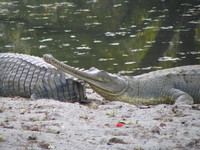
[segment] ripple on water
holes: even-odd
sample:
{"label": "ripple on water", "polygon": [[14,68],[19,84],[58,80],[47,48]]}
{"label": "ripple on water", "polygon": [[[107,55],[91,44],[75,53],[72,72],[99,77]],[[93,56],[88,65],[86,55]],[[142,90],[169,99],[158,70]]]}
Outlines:
{"label": "ripple on water", "polygon": [[102,43],[102,41],[98,40],[94,40],[93,43]]}
{"label": "ripple on water", "polygon": [[179,60],[180,60],[180,58],[176,58],[164,56],[165,57],[161,57],[157,60],[160,61],[164,61],[162,62],[168,61],[172,61],[173,62]]}
{"label": "ripple on water", "polygon": [[129,74],[133,74],[135,72],[133,71],[122,70],[122,71],[117,72],[121,75]]}
{"label": "ripple on water", "polygon": [[20,39],[24,41],[28,40],[32,40],[34,38],[32,37],[23,37]]}
{"label": "ripple on water", "polygon": [[116,46],[120,45],[120,43],[110,43],[107,45]]}
{"label": "ripple on water", "polygon": [[69,43],[65,43],[63,44],[62,45],[62,46],[67,47],[71,46],[70,45]]}
{"label": "ripple on water", "polygon": [[64,32],[69,33],[72,31],[70,30],[64,30]]}
{"label": "ripple on water", "polygon": [[88,53],[84,52],[74,52],[75,54],[79,56],[86,55]]}
{"label": "ripple on water", "polygon": [[48,47],[45,45],[39,45],[39,49],[43,49]]}
{"label": "ripple on water", "polygon": [[91,48],[87,46],[79,46],[81,47],[76,47],[77,50],[90,50]]}
{"label": "ripple on water", "polygon": [[132,61],[130,62],[125,62],[125,65],[129,65],[137,63],[133,61]]}
{"label": "ripple on water", "polygon": [[129,35],[130,38],[133,38],[137,36],[138,35]]}
{"label": "ripple on water", "polygon": [[200,21],[191,21],[188,23],[195,24],[200,24]]}
{"label": "ripple on water", "polygon": [[51,38],[46,38],[48,39],[39,40],[39,42],[43,43],[44,42],[49,42],[54,40]]}
{"label": "ripple on water", "polygon": [[69,36],[72,38],[76,38],[76,36],[74,35]]}
{"label": "ripple on water", "polygon": [[8,45],[3,46],[6,48],[13,48],[15,46],[13,45],[8,44]]}
{"label": "ripple on water", "polygon": [[107,32],[106,31],[105,36],[110,37],[114,37],[115,35],[116,34],[111,32]]}
{"label": "ripple on water", "polygon": [[135,49],[131,50],[131,52],[140,52],[144,50],[145,49]]}
{"label": "ripple on water", "polygon": [[111,61],[115,60],[115,58],[99,58],[98,61],[102,62]]}
{"label": "ripple on water", "polygon": [[89,12],[91,10],[87,9],[79,9],[76,11],[81,12]]}
{"label": "ripple on water", "polygon": [[103,24],[99,22],[93,22],[91,23],[86,23],[83,25],[88,26],[97,26]]}

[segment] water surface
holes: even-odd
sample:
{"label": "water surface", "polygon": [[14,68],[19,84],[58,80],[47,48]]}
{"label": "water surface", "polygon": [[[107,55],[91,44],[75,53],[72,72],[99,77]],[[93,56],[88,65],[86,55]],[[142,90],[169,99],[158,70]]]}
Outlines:
{"label": "water surface", "polygon": [[46,53],[50,53],[60,60],[77,67],[84,68],[96,67],[113,73],[117,73],[129,75],[139,74],[154,70],[192,64],[199,64],[200,60],[200,0],[151,0],[147,1],[143,0],[75,0],[42,0],[38,1],[32,0],[0,0],[0,52],[13,52],[24,53],[32,55],[41,56]]}

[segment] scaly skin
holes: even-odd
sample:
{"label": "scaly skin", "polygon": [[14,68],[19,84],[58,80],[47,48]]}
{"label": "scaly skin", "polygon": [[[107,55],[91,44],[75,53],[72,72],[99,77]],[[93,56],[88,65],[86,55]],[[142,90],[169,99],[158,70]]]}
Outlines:
{"label": "scaly skin", "polygon": [[93,68],[83,71],[67,65],[57,60],[50,54],[43,55],[44,60],[59,69],[90,84],[92,88],[106,99],[111,100],[116,100],[133,104],[140,104],[151,105],[165,103],[170,104],[175,102],[178,104],[185,104],[200,103],[200,87],[199,83],[200,79],[200,65],[195,65],[178,67],[174,68],[161,70],[159,71],[155,71],[145,74],[131,77],[112,74]]}
{"label": "scaly skin", "polygon": [[11,53],[0,53],[0,96],[16,96],[29,97],[32,99],[37,99],[46,98],[58,100],[62,101],[79,102],[86,102],[85,93],[85,87],[82,81],[76,80],[71,76],[58,70],[53,66],[47,63],[42,59],[38,57],[23,54]]}

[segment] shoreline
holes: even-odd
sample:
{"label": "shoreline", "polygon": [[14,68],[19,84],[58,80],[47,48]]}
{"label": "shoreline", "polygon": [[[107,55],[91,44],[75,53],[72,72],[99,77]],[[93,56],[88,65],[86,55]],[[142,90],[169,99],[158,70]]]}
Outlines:
{"label": "shoreline", "polygon": [[52,100],[43,99],[35,101],[31,101],[28,99],[16,97],[12,98],[0,97],[0,150],[28,150],[32,149],[37,150],[49,149],[62,150],[83,150],[98,150],[107,149],[111,150],[120,149],[147,150],[146,149],[154,150],[161,149],[168,149],[185,150],[187,149],[196,150],[200,148],[200,104],[180,106],[163,104],[144,107],[137,107],[137,106],[121,102],[113,101],[108,101],[102,104],[102,97],[90,90],[86,92],[89,98],[95,100],[95,105],[88,106],[77,103],[68,103]]}

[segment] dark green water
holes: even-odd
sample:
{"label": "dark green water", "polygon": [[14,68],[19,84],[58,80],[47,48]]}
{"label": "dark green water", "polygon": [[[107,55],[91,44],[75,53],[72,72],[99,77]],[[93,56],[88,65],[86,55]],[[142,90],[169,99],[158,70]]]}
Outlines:
{"label": "dark green water", "polygon": [[200,0],[107,0],[14,0],[0,0],[0,52],[15,52],[41,56],[46,53],[50,53],[60,60],[66,62],[70,65],[87,69],[93,66],[110,72],[130,75],[143,73],[148,71],[185,65],[200,63]]}

